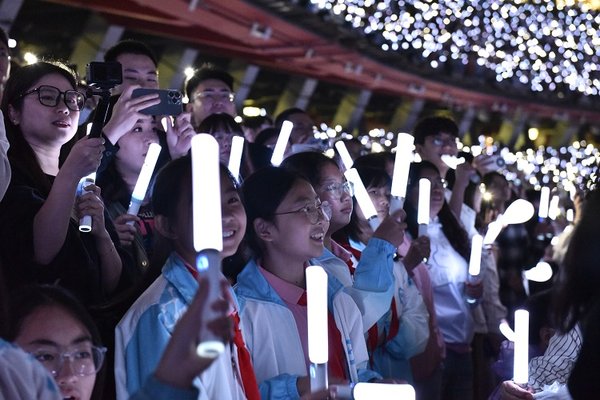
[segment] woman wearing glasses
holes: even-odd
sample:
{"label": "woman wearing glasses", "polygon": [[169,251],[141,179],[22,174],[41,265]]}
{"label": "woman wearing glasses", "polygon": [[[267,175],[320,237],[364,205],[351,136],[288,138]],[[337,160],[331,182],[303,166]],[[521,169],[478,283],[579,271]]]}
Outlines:
{"label": "woman wearing glasses", "polygon": [[[76,82],[73,73],[61,64],[38,62],[15,71],[8,80],[2,102],[2,110],[10,144],[9,157],[13,173],[10,186],[0,206],[0,250],[3,257],[5,274],[10,287],[31,283],[58,283],[72,291],[85,305],[102,302],[116,291],[122,281],[123,260],[115,247],[118,239],[110,222],[106,219],[99,189],[93,185],[77,197],[78,184],[82,178],[95,171],[99,164],[103,149],[102,139],[86,137],[76,142],[61,165],[59,158],[61,147],[72,139],[76,132],[79,112],[86,98],[75,90]],[[79,220],[84,214],[92,217],[92,229],[90,233],[81,233],[78,229]]]}

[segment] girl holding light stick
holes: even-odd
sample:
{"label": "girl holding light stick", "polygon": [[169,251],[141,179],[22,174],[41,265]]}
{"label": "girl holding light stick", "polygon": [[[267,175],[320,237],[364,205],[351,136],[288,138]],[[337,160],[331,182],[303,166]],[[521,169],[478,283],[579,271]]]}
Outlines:
{"label": "girl holding light stick", "polygon": [[471,399],[473,394],[473,375],[470,345],[473,335],[473,320],[470,308],[464,297],[479,299],[482,295],[482,282],[474,284],[467,282],[470,247],[468,236],[450,209],[444,198],[445,181],[441,178],[436,166],[426,161],[419,163],[413,163],[410,168],[408,192],[405,208],[407,214],[408,232],[413,237],[417,236],[418,228],[416,219],[419,194],[419,180],[426,178],[431,182],[430,203],[430,222],[428,228],[431,252],[427,265],[433,290],[433,298],[437,322],[443,336],[446,348],[446,359],[441,382],[441,399]]}
{"label": "girl holding light stick", "polygon": [[[368,345],[373,368],[387,378],[396,378],[412,383],[412,375],[410,369],[409,358],[424,351],[429,337],[428,314],[426,306],[417,287],[409,277],[413,275],[412,271],[423,257],[412,257],[412,253],[417,252],[421,242],[426,242],[426,238],[421,238],[412,245],[411,255],[403,260],[397,259],[394,263],[394,296],[390,303],[388,312],[368,331]],[[388,175],[384,170],[366,167],[359,167],[358,171],[377,210],[379,218],[384,218],[388,215],[390,207],[390,191],[391,181]],[[340,243],[360,260],[364,250],[373,233],[358,206],[353,212],[351,223],[341,232],[336,233],[336,237],[340,237]]]}
{"label": "girl holding light stick", "polygon": [[[116,350],[115,373],[117,385],[117,397],[122,400],[140,388],[146,378],[151,374],[167,344],[177,320],[190,303],[198,286],[196,275],[196,254],[192,241],[192,198],[191,157],[185,156],[169,163],[158,173],[152,197],[152,203],[155,215],[155,228],[162,248],[171,250],[160,275],[133,305],[119,324],[116,331]],[[245,372],[253,372],[251,364],[243,364],[238,354],[240,343],[236,337],[233,344],[227,345],[210,368],[194,380],[194,386],[200,390],[199,399],[255,399],[259,389],[252,390],[252,381]],[[223,229],[223,249],[220,257],[228,257],[236,252],[245,232],[246,222],[245,213],[234,181],[225,167],[221,165],[220,185],[221,197],[221,218]],[[231,297],[230,286],[222,276],[223,295]],[[229,312],[238,308],[232,298]]]}
{"label": "girl holding light stick", "polygon": [[381,223],[368,242],[359,261],[332,236],[335,232],[345,227],[350,223],[354,204],[352,199],[353,187],[345,178],[335,161],[320,153],[311,152],[293,154],[284,160],[282,166],[307,178],[320,198],[331,206],[332,213],[328,229],[324,238],[324,250],[318,258],[318,263],[325,268],[328,274],[336,277],[344,286],[346,292],[352,296],[361,311],[363,318],[363,327],[367,330],[377,322],[379,318],[388,312],[394,289],[394,278],[393,273],[395,248],[402,242],[404,225],[402,221],[405,212],[400,211],[392,217],[383,218]]}
{"label": "girl holding light stick", "polygon": [[[315,258],[322,254],[324,240],[329,224],[330,212],[328,204],[322,203],[309,182],[303,178],[283,168],[269,167],[257,171],[244,182],[243,191],[249,226],[247,236],[248,243],[255,255],[238,276],[237,284],[234,288],[240,305],[240,313],[245,339],[251,353],[258,381],[261,385],[262,398],[279,399],[296,399],[309,392],[309,366],[305,293],[305,268],[309,265],[318,265]],[[354,383],[379,378],[378,374],[365,368],[368,360],[360,312],[351,297],[346,294],[341,283],[334,276],[328,275],[328,306],[329,312],[328,333],[329,347],[328,368],[330,385],[346,381]]]}
{"label": "girl holding light stick", "polygon": [[[75,90],[77,86],[73,73],[62,65],[45,62],[39,62],[16,70],[7,83],[2,105],[10,147],[9,156],[13,173],[10,187],[0,206],[0,235],[4,266],[10,266],[5,273],[10,286],[15,287],[27,283],[51,283],[59,281],[61,285],[71,290],[85,305],[96,304],[105,301],[128,282],[123,273],[128,259],[122,255],[116,234],[100,198],[100,189],[94,185],[82,196],[76,198],[76,189],[81,178],[96,170],[102,157],[103,139],[85,137],[74,144],[62,165],[58,165],[61,147],[74,138],[80,110],[86,97]],[[81,215],[90,215],[93,221],[91,233],[81,234],[78,228]]]}

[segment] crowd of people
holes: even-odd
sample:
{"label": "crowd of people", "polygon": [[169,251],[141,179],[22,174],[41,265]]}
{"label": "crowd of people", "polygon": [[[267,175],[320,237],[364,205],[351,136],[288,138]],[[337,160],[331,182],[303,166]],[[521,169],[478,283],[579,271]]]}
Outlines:
{"label": "crowd of people", "polygon": [[[587,399],[596,389],[598,318],[598,227],[600,195],[593,191],[578,198],[577,218],[569,230],[536,218],[527,223],[508,227],[494,243],[482,250],[480,275],[468,276],[472,237],[486,233],[487,227],[513,200],[527,195],[510,184],[485,153],[451,169],[442,156],[457,156],[459,136],[456,122],[445,116],[425,116],[412,132],[419,161],[410,163],[406,198],[401,209],[392,208],[391,189],[395,157],[389,152],[365,154],[356,141],[348,141],[360,177],[375,208],[379,225],[371,223],[353,196],[355,188],[346,178],[339,158],[325,155],[323,143],[314,139],[312,118],[303,109],[289,108],[273,119],[262,117],[236,122],[234,78],[213,66],[201,66],[182,88],[189,100],[181,114],[166,118],[141,112],[161,102],[157,94],[133,95],[135,88],[160,88],[156,57],[141,41],[123,40],[105,52],[105,60],[121,63],[123,82],[112,88],[108,114],[99,137],[86,134],[85,126],[97,102],[82,92],[76,75],[62,63],[46,61],[10,69],[0,62],[3,82],[0,125],[0,299],[1,325],[0,394],[9,399],[55,398],[90,399],[322,399],[338,397],[337,388],[363,382],[412,384],[418,399],[534,398],[532,393],[557,389],[560,396]],[[219,144],[222,241],[219,300],[207,300],[208,282],[197,267],[198,255],[193,244],[191,141],[198,132],[212,135]],[[311,391],[305,268],[320,265],[328,275],[328,390]],[[535,352],[528,387],[517,386],[498,366],[509,347],[503,342],[499,327],[519,307],[528,307],[539,320],[529,337]],[[150,144],[161,144],[162,150],[145,199],[135,216],[127,210]],[[542,259],[553,263],[557,276],[543,287],[523,285],[522,272]],[[272,149],[285,120],[294,123],[283,163],[271,166]],[[226,344],[216,358],[199,356],[195,347],[209,331]],[[422,178],[430,182],[429,222],[424,233],[417,221]],[[227,169],[233,137],[245,138],[238,177]],[[9,53],[6,35],[0,35],[0,61]],[[91,230],[83,233],[78,226],[82,217],[91,216]],[[83,188],[80,182],[96,171],[96,180]],[[549,239],[563,234],[558,246]],[[527,197],[537,205],[536,192]]]}

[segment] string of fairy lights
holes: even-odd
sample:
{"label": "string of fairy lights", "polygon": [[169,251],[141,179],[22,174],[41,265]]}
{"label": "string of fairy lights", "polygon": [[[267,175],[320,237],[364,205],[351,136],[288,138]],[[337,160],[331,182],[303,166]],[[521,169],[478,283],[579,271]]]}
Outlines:
{"label": "string of fairy lights", "polygon": [[[500,156],[505,162],[505,166],[498,171],[504,175],[509,182],[527,189],[531,188],[538,191],[543,187],[548,187],[565,197],[573,198],[576,192],[583,190],[590,190],[594,188],[599,178],[598,171],[600,164],[600,151],[592,144],[585,141],[574,141],[571,145],[557,148],[546,146],[540,146],[535,149],[528,149],[520,151],[512,151],[507,147],[502,147],[489,138],[482,135],[478,144],[467,146],[459,142],[458,146],[459,150],[476,156],[484,152]],[[396,134],[382,129],[373,129],[366,134],[357,137],[367,152],[394,151]],[[323,123],[317,127],[314,133],[316,139],[324,142],[324,148],[332,149],[334,141],[342,139],[348,140],[353,138],[352,134],[346,133],[340,125],[330,127]],[[328,151],[333,154],[333,149]]]}
{"label": "string of fairy lights", "polygon": [[435,70],[449,63],[455,65],[472,63],[494,74],[497,82],[508,81],[525,85],[533,92],[558,92],[566,90],[592,96],[600,94],[600,11],[589,8],[586,3],[573,0],[515,0],[511,1],[495,0],[446,0],[442,2],[435,0],[310,0],[312,7],[329,13],[338,19],[342,18],[350,28],[360,30],[369,37],[376,38],[375,42],[382,50],[392,52],[417,52]]}

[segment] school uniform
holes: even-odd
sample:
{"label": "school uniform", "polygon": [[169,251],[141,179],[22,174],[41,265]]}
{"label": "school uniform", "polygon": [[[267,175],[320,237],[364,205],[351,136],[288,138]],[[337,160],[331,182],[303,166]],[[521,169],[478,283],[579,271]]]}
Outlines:
{"label": "school uniform", "polygon": [[[154,371],[170,339],[177,322],[192,301],[198,289],[198,283],[177,254],[172,253],[163,267],[161,275],[137,300],[119,323],[116,330],[115,375],[118,399],[126,399],[141,388],[145,381]],[[194,385],[199,391],[198,399],[242,400],[246,399],[238,366],[237,347],[233,343],[225,346],[225,350],[213,363],[210,367],[194,380]]]}
{"label": "school uniform", "polygon": [[[247,346],[252,356],[252,360],[263,399],[299,399],[299,394],[296,386],[297,378],[308,375],[307,366],[302,343],[293,314],[260,271],[255,260],[250,260],[239,275],[234,289],[238,299],[241,324]],[[328,276],[328,308],[339,332],[346,363],[345,367],[350,381],[354,383],[380,378],[379,374],[367,369],[368,357],[363,332],[361,314],[353,300],[343,290],[343,285],[332,276]]]}

